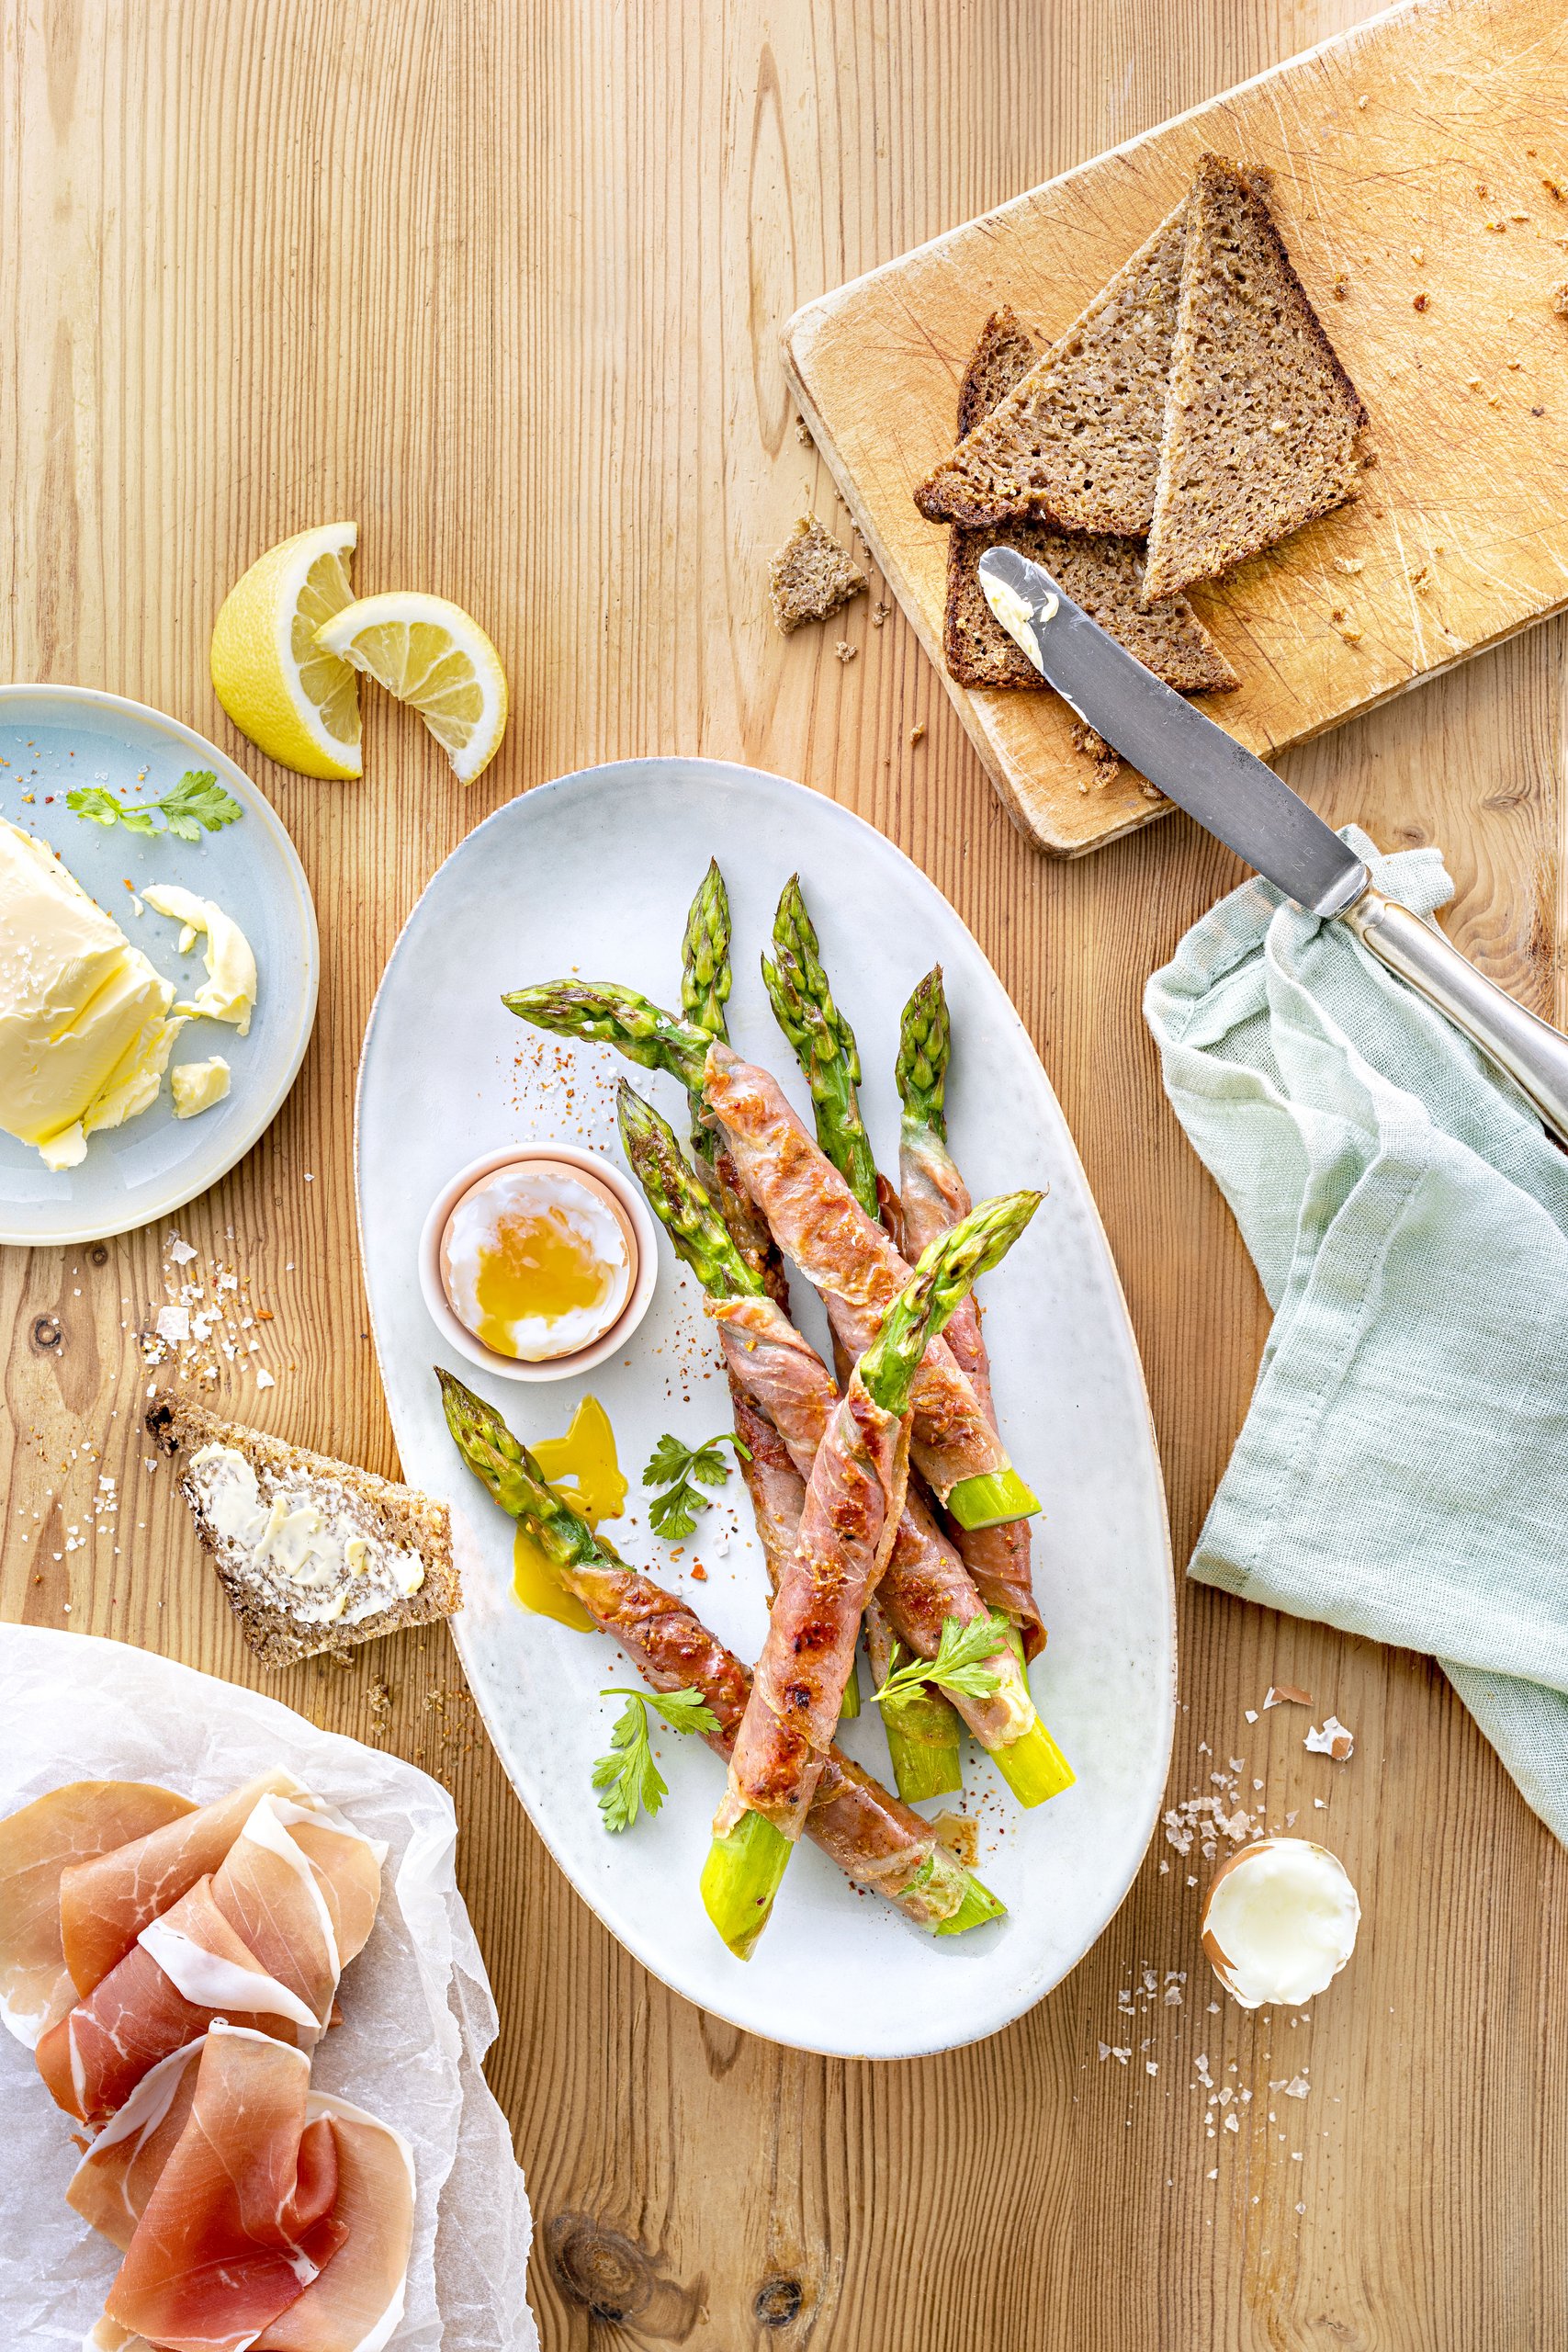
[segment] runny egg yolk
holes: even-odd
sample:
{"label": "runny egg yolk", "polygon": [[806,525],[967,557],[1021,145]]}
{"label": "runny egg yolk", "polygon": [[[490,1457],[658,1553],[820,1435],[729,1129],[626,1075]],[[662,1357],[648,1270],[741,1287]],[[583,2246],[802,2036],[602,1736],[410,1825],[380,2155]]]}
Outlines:
{"label": "runny egg yolk", "polygon": [[570,1315],[604,1309],[611,1295],[617,1271],[601,1260],[581,1225],[558,1205],[530,1205],[507,1211],[496,1217],[485,1244],[478,1250],[473,1292],[480,1313],[475,1335],[500,1353],[516,1353],[512,1335],[516,1323],[528,1318],[556,1324]]}
{"label": "runny egg yolk", "polygon": [[499,1354],[527,1363],[566,1358],[598,1340],[616,1323],[631,1294],[637,1261],[632,1228],[606,1186],[568,1164],[536,1160],[505,1165],[480,1180],[459,1200],[448,1222],[442,1250],[442,1277],[451,1308],[471,1333]]}
{"label": "runny egg yolk", "polygon": [[[595,1396],[582,1397],[563,1437],[537,1442],[531,1450],[545,1479],[594,1530],[604,1520],[618,1518],[625,1509],[628,1483],[619,1465],[613,1429],[605,1409]],[[582,1605],[561,1583],[542,1546],[519,1524],[513,1542],[513,1594],[524,1608],[580,1630],[593,1631],[593,1621]]]}

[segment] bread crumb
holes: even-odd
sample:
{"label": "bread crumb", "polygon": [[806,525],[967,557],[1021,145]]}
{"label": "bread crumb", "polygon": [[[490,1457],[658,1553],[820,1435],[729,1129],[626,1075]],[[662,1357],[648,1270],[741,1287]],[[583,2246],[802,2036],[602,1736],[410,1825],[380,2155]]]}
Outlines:
{"label": "bread crumb", "polygon": [[1562,203],[1567,199],[1563,187],[1552,178],[1543,175],[1540,184],[1554,202]]}
{"label": "bread crumb", "polygon": [[833,649],[836,658],[842,663],[847,664],[858,656],[858,648],[852,646],[846,640],[840,639],[836,641]]}
{"label": "bread crumb", "polygon": [[1368,95],[1361,95],[1357,99],[1357,106],[1359,110],[1366,110],[1369,106],[1370,100]]}
{"label": "bread crumb", "polygon": [[1488,232],[1500,234],[1506,232],[1506,222],[1499,219],[1486,220],[1484,226]]}
{"label": "bread crumb", "polygon": [[1423,290],[1413,298],[1413,309],[1418,312],[1425,312],[1429,308],[1429,296]]}
{"label": "bread crumb", "polygon": [[1338,301],[1346,301],[1348,298],[1349,289],[1348,277],[1343,271],[1335,276],[1331,290],[1333,299]]}
{"label": "bread crumb", "polygon": [[[1074,747],[1091,763],[1093,786],[1102,787],[1114,781],[1121,771],[1122,763],[1120,757],[1098,732],[1080,719],[1072,726],[1071,738]],[[1080,791],[1088,791],[1089,786],[1080,782]]]}
{"label": "bread crumb", "polygon": [[804,417],[797,414],[795,420],[795,430],[796,440],[802,447],[812,447],[812,437]]}
{"label": "bread crumb", "polygon": [[1335,568],[1342,573],[1348,575],[1359,574],[1364,568],[1364,559],[1343,557],[1334,558]]}
{"label": "bread crumb", "polygon": [[801,517],[784,544],[776,552],[770,566],[770,597],[775,624],[786,636],[807,622],[824,620],[869,586],[864,575],[813,514]]}
{"label": "bread crumb", "polygon": [[925,723],[921,721],[910,730],[908,739],[908,746],[912,748],[919,744],[925,737],[927,730]]}
{"label": "bread crumb", "polygon": [[1564,280],[1551,289],[1550,300],[1554,313],[1559,316],[1568,317],[1568,280]]}
{"label": "bread crumb", "polygon": [[879,600],[874,606],[872,613],[872,625],[876,628],[881,628],[890,615],[892,608]]}

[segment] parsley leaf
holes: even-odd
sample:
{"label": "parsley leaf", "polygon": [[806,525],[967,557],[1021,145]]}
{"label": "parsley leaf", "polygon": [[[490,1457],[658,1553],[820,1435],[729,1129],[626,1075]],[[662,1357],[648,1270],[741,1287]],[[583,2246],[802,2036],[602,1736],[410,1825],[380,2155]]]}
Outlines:
{"label": "parsley leaf", "polygon": [[694,1531],[696,1514],[707,1508],[709,1498],[699,1490],[701,1486],[717,1487],[727,1481],[730,1467],[721,1450],[727,1444],[733,1447],[737,1455],[750,1460],[750,1451],[733,1431],[720,1433],[691,1449],[668,1432],[659,1439],[642,1476],[644,1487],[662,1487],[669,1490],[657,1496],[650,1508],[650,1525],[655,1534],[671,1541],[683,1539]]}
{"label": "parsley leaf", "polygon": [[[73,789],[66,795],[66,805],[73,813],[108,828],[119,823],[130,833],[152,837],[163,831],[187,842],[198,841],[202,830],[216,831],[243,816],[242,804],[220,785],[211,771],[187,771],[160,800],[128,805],[97,785]],[[161,813],[164,824],[160,828],[153,820]]]}
{"label": "parsley leaf", "polygon": [[992,1609],[966,1624],[951,1616],[943,1621],[937,1656],[930,1660],[916,1657],[891,1671],[881,1689],[874,1694],[876,1704],[906,1704],[923,1683],[963,1695],[980,1698],[994,1695],[1001,1679],[993,1663],[1003,1647],[1010,1646],[1010,1623],[1003,1612]]}
{"label": "parsley leaf", "polygon": [[712,1734],[719,1729],[718,1720],[696,1690],[683,1689],[661,1695],[611,1687],[601,1691],[601,1697],[621,1696],[628,1702],[611,1731],[611,1751],[595,1761],[591,1777],[606,1830],[615,1834],[631,1826],[643,1808],[650,1816],[658,1814],[668,1790],[652,1756],[647,1709],[652,1705],[673,1731]]}

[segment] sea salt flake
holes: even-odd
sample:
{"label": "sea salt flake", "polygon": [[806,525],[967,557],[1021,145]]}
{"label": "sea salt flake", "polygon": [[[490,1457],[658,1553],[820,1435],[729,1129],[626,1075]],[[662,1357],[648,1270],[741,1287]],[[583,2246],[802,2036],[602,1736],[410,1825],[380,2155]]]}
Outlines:
{"label": "sea salt flake", "polygon": [[188,1310],[180,1306],[166,1306],[159,1310],[155,1327],[159,1337],[171,1343],[185,1341],[190,1338],[190,1319]]}
{"label": "sea salt flake", "polygon": [[1295,2098],[1304,2098],[1309,2095],[1310,2086],[1304,2075],[1297,2074],[1284,2086],[1284,2096]]}
{"label": "sea salt flake", "polygon": [[186,1264],[195,1260],[197,1254],[194,1247],[178,1236],[171,1240],[168,1252],[170,1258],[175,1264]]}
{"label": "sea salt flake", "polygon": [[258,1389],[269,1389],[276,1386],[276,1379],[274,1374],[264,1367],[256,1367],[255,1379]]}

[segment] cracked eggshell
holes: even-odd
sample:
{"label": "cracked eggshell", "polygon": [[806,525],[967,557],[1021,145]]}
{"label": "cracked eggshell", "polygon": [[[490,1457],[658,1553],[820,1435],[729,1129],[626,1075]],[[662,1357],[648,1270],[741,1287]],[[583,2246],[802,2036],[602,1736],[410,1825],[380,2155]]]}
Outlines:
{"label": "cracked eggshell", "polygon": [[[1298,2007],[1321,1993],[1351,1959],[1361,1912],[1355,1888],[1337,1856],[1312,1840],[1269,1836],[1245,1846],[1226,1859],[1212,1882],[1204,1905],[1201,1936],[1203,1950],[1225,1990],[1246,2009],[1272,2004]],[[1254,1871],[1264,1917],[1250,1924],[1235,1899],[1245,1884],[1238,1873]],[[1265,1944],[1247,1950],[1239,1938],[1258,1923],[1265,1927]],[[1271,1903],[1262,1863],[1272,1858],[1275,1886]],[[1227,1951],[1219,1939],[1222,1928],[1235,1949]]]}

